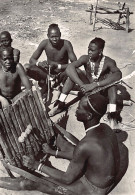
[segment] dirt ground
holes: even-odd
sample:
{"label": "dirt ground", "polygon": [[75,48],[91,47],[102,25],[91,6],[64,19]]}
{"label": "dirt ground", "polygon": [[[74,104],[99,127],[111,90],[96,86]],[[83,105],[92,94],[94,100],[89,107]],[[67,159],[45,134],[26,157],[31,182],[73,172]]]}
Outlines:
{"label": "dirt ground", "polygon": [[[92,39],[96,36],[105,39],[106,43],[104,54],[116,60],[118,66],[121,70],[124,77],[135,70],[135,15],[130,15],[130,24],[131,32],[127,33],[126,31],[120,30],[107,29],[105,26],[100,23],[95,26],[102,26],[101,30],[92,31],[92,27],[89,23],[89,13],[85,11],[91,3],[95,4],[94,0],[55,0],[4,0],[0,2],[0,21],[1,31],[7,30],[11,33],[13,40],[13,46],[21,51],[21,57],[20,61],[23,65],[28,62],[30,57],[37,47],[40,42],[47,37],[46,35],[48,26],[52,23],[57,23],[61,29],[62,37],[63,38],[71,41],[73,45],[75,53],[79,57],[84,54],[87,54],[87,48],[90,41]],[[132,106],[124,106],[122,113],[123,120],[120,126],[121,129],[128,133],[128,137],[125,143],[129,151],[129,164],[127,172],[121,181],[117,186],[110,194],[115,195],[135,195],[135,168],[134,164],[135,158],[135,105],[133,102]],[[66,130],[71,132],[80,139],[84,136],[84,129],[82,124],[76,121],[76,119],[74,115],[77,104],[76,104],[69,110]],[[0,189],[0,195],[26,195],[30,194],[35,195],[43,193],[38,192],[17,192]],[[134,91],[135,76],[125,81],[126,83],[134,89],[126,87],[131,96],[131,99],[135,101],[135,89]],[[100,0],[99,4],[108,7],[118,8],[117,0]],[[52,159],[53,164],[60,169],[65,170],[69,162],[52,158]],[[135,12],[135,0],[127,0],[125,5],[129,6],[131,11]],[[0,163],[0,176],[7,176],[5,170]],[[61,113],[52,119],[56,122],[62,115]],[[117,19],[118,15],[110,15],[111,19],[114,21]],[[67,101],[70,101],[74,96],[69,95]],[[42,55],[40,59],[42,60],[46,57]],[[104,17],[108,17],[108,15],[104,15]],[[54,99],[56,95],[54,94]]]}

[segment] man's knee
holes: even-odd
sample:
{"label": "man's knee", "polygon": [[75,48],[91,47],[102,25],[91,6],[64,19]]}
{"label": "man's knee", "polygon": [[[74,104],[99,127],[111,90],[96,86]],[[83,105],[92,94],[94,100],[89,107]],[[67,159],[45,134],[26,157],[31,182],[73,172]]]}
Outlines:
{"label": "man's knee", "polygon": [[29,68],[30,68],[31,65],[29,63],[25,63],[27,64],[24,64],[24,68],[27,74]]}
{"label": "man's knee", "polygon": [[23,179],[25,180],[20,181],[19,186],[20,186],[20,190],[36,190],[37,186],[36,183],[27,179]]}

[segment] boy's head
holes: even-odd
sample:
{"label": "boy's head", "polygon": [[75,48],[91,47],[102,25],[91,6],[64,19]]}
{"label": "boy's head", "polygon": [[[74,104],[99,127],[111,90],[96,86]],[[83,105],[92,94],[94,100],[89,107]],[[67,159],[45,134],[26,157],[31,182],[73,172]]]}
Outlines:
{"label": "boy's head", "polygon": [[80,100],[79,105],[76,112],[76,116],[78,121],[86,122],[90,120],[95,119],[100,120],[101,118],[105,113],[107,108],[108,100],[103,96],[99,94],[94,94],[96,95],[85,96]]}
{"label": "boy's head", "polygon": [[49,39],[51,43],[54,47],[58,45],[61,37],[61,33],[59,28],[58,25],[59,24],[51,24],[50,26],[49,24],[48,32],[47,37],[48,35],[48,39]]}
{"label": "boy's head", "polygon": [[98,59],[99,57],[100,56],[101,56],[105,45],[105,41],[102,39],[97,37],[91,41],[88,47],[88,54],[90,59],[94,61]]}
{"label": "boy's head", "polygon": [[4,31],[0,33],[0,42],[1,46],[6,47],[10,47],[12,42],[11,34],[7,31]]}
{"label": "boy's head", "polygon": [[2,66],[5,72],[6,70],[6,72],[9,71],[12,67],[12,66],[14,63],[13,52],[13,48],[9,47],[5,48],[4,47],[1,51],[0,49],[0,59]]}

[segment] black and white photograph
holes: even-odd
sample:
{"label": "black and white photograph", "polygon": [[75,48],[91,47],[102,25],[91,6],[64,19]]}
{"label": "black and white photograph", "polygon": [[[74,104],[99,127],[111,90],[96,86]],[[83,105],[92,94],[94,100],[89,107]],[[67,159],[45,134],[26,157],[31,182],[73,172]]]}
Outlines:
{"label": "black and white photograph", "polygon": [[135,0],[117,1],[119,0],[0,0],[0,24],[1,28],[0,33],[0,195],[109,195],[135,195],[135,82]]}

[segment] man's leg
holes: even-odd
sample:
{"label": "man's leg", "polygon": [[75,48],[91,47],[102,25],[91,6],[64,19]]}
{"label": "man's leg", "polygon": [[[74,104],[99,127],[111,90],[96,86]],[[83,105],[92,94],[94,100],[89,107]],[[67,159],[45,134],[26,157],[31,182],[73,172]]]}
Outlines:
{"label": "man's leg", "polygon": [[75,191],[74,187],[71,187],[71,191],[70,189],[70,185],[67,186],[67,189],[66,186],[67,185],[62,184],[62,185],[57,182],[54,181],[49,178],[46,178],[43,183],[40,183],[37,177],[37,182],[36,182],[23,178],[22,177],[13,179],[8,177],[8,178],[1,177],[0,180],[0,188],[9,189],[7,190],[22,191],[38,191],[49,194],[56,195],[73,195],[77,194]]}
{"label": "man's leg", "polygon": [[54,105],[54,108],[50,110],[52,111],[49,112],[49,116],[53,116],[61,112],[65,109],[65,101],[69,93],[73,88],[74,87],[74,83],[69,79],[71,78],[67,78],[66,82],[65,82],[59,97],[58,100],[57,99]]}
{"label": "man's leg", "polygon": [[[74,88],[75,84],[72,80],[68,77],[66,81],[65,82],[59,97],[57,101],[55,102],[54,107],[49,113],[50,118],[51,117],[61,112],[65,109],[65,101],[70,91]],[[78,69],[77,68],[77,72],[81,80],[83,80],[84,83],[89,83],[89,82],[86,77],[86,75],[82,70]],[[79,90],[79,87],[78,88]]]}
{"label": "man's leg", "polygon": [[121,119],[119,110],[116,108],[118,108],[117,103],[117,87],[115,86],[113,86],[109,88],[108,91],[108,95],[109,103],[107,108],[108,116],[111,128],[114,129],[118,129],[118,122],[121,122]]}
{"label": "man's leg", "polygon": [[25,64],[24,67],[28,76],[33,79],[37,81],[46,80],[47,76],[47,72],[44,68],[44,71],[43,68],[39,66],[39,67],[35,65],[33,65],[33,66],[29,64]]}

